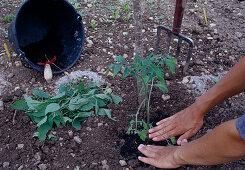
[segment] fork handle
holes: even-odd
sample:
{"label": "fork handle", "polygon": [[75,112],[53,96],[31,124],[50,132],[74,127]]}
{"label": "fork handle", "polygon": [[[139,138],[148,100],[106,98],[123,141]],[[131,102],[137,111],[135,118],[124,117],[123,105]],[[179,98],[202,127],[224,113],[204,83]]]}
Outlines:
{"label": "fork handle", "polygon": [[181,26],[184,12],[186,6],[187,0],[176,0],[176,4],[175,9],[174,19],[172,31],[177,34],[179,34],[181,30]]}

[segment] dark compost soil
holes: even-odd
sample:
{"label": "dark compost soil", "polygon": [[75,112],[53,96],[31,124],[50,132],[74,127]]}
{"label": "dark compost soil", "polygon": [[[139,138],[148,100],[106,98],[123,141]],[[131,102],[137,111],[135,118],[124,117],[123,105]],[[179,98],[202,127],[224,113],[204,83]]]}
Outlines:
{"label": "dark compost soil", "polygon": [[[20,60],[14,48],[8,41],[6,34],[0,29],[0,78],[4,77],[11,85],[5,86],[0,93],[0,98],[3,103],[4,110],[0,110],[0,169],[71,169],[78,168],[86,170],[99,169],[125,170],[130,169],[158,169],[151,166],[145,165],[137,160],[139,153],[136,148],[141,142],[136,138],[125,134],[131,118],[127,116],[136,113],[138,104],[136,81],[131,77],[124,79],[120,76],[114,79],[110,76],[106,77],[103,73],[113,60],[113,56],[127,54],[127,60],[132,60],[134,45],[134,30],[130,24],[134,23],[132,17],[128,22],[123,19],[124,13],[120,12],[121,18],[107,25],[102,18],[109,18],[112,14],[111,10],[116,9],[122,11],[121,0],[97,1],[91,0],[78,2],[78,10],[82,15],[86,33],[86,40],[83,53],[75,66],[67,71],[88,70],[100,73],[115,93],[123,97],[123,102],[117,106],[108,106],[117,122],[112,121],[105,117],[89,117],[82,125],[82,130],[78,131],[71,127],[60,126],[51,131],[60,140],[56,141],[47,140],[41,143],[37,138],[32,138],[32,134],[36,131],[36,127],[25,113],[11,109],[10,105],[24,94],[30,94],[32,89],[39,87],[48,92],[54,92],[56,81],[64,74],[56,75],[51,83],[45,82],[42,73],[24,67],[18,64]],[[169,94],[171,98],[167,101],[163,101],[161,92],[155,89],[151,101],[151,119],[156,122],[181,110],[193,103],[198,95],[194,90],[186,87],[182,82],[183,77],[187,76],[216,75],[230,69],[239,59],[245,55],[245,17],[245,2],[240,2],[236,0],[189,0],[182,24],[182,33],[193,39],[195,43],[192,59],[186,76],[182,71],[188,46],[184,44],[182,55],[178,59],[177,73],[166,76],[169,86]],[[174,0],[150,0],[145,2],[145,8],[143,22],[143,34],[144,54],[148,55],[152,50],[156,41],[156,27],[161,24],[171,27],[174,10]],[[241,116],[245,111],[244,107],[245,95],[241,94],[223,102],[210,111],[205,118],[203,127],[191,140],[202,136],[221,123]],[[3,20],[5,16],[16,13],[22,2],[21,0],[0,0],[0,27],[6,30],[10,23]],[[245,169],[245,161],[241,160],[236,162],[213,166],[185,166],[178,169]],[[11,54],[11,61],[7,58],[3,45],[6,42]],[[203,8],[206,9],[209,24],[205,24],[203,16]],[[90,25],[92,19],[97,21],[98,26],[93,30]],[[119,160],[125,160],[128,164],[123,167],[119,164]],[[76,135],[83,141],[79,144],[74,139]],[[93,42],[91,47],[88,40]],[[157,145],[166,145],[164,142]],[[162,37],[167,36],[162,33]]]}

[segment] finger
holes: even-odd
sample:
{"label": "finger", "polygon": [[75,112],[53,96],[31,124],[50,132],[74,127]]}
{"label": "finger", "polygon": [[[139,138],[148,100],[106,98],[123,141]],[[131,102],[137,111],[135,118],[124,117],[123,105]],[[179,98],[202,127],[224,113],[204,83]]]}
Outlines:
{"label": "finger", "polygon": [[182,135],[178,138],[177,143],[179,145],[181,145],[181,143],[185,138],[187,140],[188,139],[193,136],[194,136],[195,132],[195,131],[190,130],[188,131]]}
{"label": "finger", "polygon": [[155,166],[156,166],[156,160],[153,158],[148,158],[139,156],[138,159],[143,162],[147,164],[149,164]]}
{"label": "finger", "polygon": [[163,135],[155,137],[151,140],[156,141],[162,141],[167,139],[171,137],[172,136],[176,136],[179,134],[175,132],[177,131],[176,130],[172,130],[168,132]]}
{"label": "finger", "polygon": [[172,121],[170,120],[174,119],[175,115],[171,116],[156,123],[156,125],[159,125],[168,121]]}
{"label": "finger", "polygon": [[147,150],[150,150],[154,152],[160,152],[158,151],[162,149],[163,147],[164,149],[164,146],[160,146],[150,145],[145,146],[147,147]]}
{"label": "finger", "polygon": [[158,136],[166,136],[166,132],[167,134],[168,132],[173,130],[177,127],[176,126],[175,124],[169,124],[171,125],[162,128],[162,129],[151,134],[149,134],[149,137],[150,139]]}
{"label": "finger", "polygon": [[138,148],[139,151],[147,157],[153,158],[156,157],[156,152],[155,152],[152,150],[148,150],[148,149],[145,145],[141,144],[140,144]]}
{"label": "finger", "polygon": [[153,133],[162,129],[163,129],[168,126],[172,124],[172,122],[170,121],[163,123],[151,129],[149,129],[149,133]]}

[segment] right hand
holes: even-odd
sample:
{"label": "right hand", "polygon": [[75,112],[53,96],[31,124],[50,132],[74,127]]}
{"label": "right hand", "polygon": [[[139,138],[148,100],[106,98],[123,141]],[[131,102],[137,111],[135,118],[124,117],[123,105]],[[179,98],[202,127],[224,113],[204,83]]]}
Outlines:
{"label": "right hand", "polygon": [[156,127],[149,129],[149,138],[154,140],[152,141],[160,141],[165,140],[173,136],[181,135],[176,143],[180,146],[182,141],[187,142],[185,141],[194,135],[199,131],[203,124],[203,120],[204,114],[198,108],[195,104],[194,104],[183,110],[168,118],[162,120],[158,122]]}

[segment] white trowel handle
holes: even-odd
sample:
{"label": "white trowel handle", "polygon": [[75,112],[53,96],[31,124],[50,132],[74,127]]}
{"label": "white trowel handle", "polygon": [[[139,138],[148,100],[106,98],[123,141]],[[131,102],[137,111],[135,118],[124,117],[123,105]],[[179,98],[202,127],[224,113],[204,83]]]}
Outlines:
{"label": "white trowel handle", "polygon": [[45,64],[44,69],[44,77],[46,81],[50,81],[52,78],[52,70],[50,64]]}

